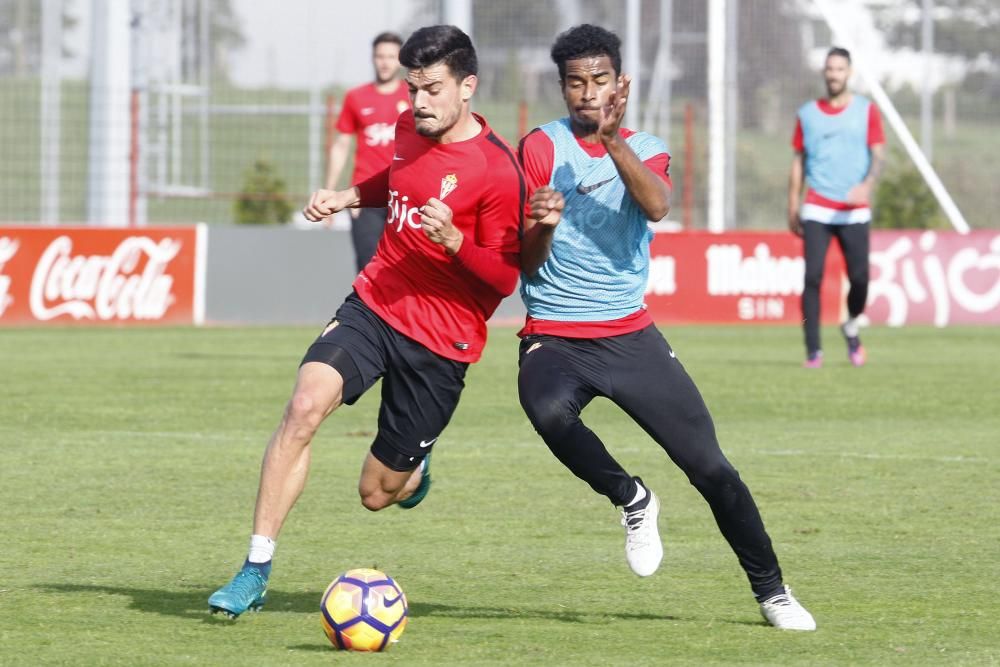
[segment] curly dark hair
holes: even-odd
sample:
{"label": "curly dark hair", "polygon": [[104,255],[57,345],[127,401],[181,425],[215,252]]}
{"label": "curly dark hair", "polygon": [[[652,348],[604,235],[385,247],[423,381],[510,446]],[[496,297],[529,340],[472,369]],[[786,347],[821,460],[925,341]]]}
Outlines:
{"label": "curly dark hair", "polygon": [[620,38],[614,33],[601,27],[590,24],[583,24],[571,28],[560,34],[553,45],[551,51],[551,58],[557,66],[561,80],[565,78],[567,61],[592,56],[609,56],[616,75],[621,72]]}

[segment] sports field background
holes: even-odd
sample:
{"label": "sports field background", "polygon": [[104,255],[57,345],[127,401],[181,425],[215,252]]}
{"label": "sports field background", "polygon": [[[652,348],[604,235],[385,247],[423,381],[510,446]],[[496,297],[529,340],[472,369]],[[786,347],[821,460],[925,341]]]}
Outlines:
{"label": "sports field background", "polygon": [[[639,580],[624,563],[622,531],[615,510],[562,468],[533,433],[516,401],[516,339],[511,329],[494,329],[484,362],[470,370],[464,401],[435,449],[433,490],[419,509],[369,514],[357,501],[356,478],[375,423],[378,390],[328,420],[315,443],[311,480],[280,538],[267,610],[230,622],[207,615],[205,597],[234,573],[245,553],[261,451],[289,393],[298,359],[317,331],[309,328],[15,329],[0,333],[0,665],[82,664],[649,665],[677,664],[1000,665],[998,634],[1000,418],[1000,329],[875,328],[864,333],[871,364],[861,370],[849,367],[834,330],[826,330],[827,368],[803,371],[799,330],[787,327],[677,327],[665,332],[714,412],[722,444],[757,498],[789,583],[818,620],[817,633],[782,633],[763,624],[742,573],[698,494],[641,431],[607,402],[594,402],[584,416],[622,462],[661,495],[665,561],[655,577]],[[411,620],[401,642],[383,656],[335,654],[321,631],[317,607],[323,589],[340,571],[376,565],[395,577],[410,598]]]}
{"label": "sports field background", "polygon": [[[295,211],[304,205],[310,190],[306,141],[309,121],[306,116],[240,116],[212,115],[209,131],[213,138],[210,162],[214,190],[219,194],[209,198],[149,197],[149,222],[153,224],[228,223],[233,221],[233,197],[245,187],[245,173],[259,158],[270,162],[286,184],[286,191]],[[996,228],[1000,223],[994,213],[1000,206],[1000,191],[993,186],[993,175],[1000,171],[1000,133],[995,122],[984,120],[985,113],[962,121],[952,138],[938,137],[935,149],[935,168],[970,223],[977,228]],[[40,91],[38,81],[0,80],[0,143],[15,159],[6,170],[0,164],[0,218],[7,221],[34,224],[40,217],[38,135],[37,113]],[[776,132],[742,129],[737,138],[738,227],[742,229],[786,229],[787,176],[792,157],[790,142],[795,118],[789,115],[787,126]],[[87,134],[75,128],[86,127],[88,92],[83,82],[63,82],[62,172],[68,175],[60,192],[60,218],[77,223],[86,219],[86,178],[79,173],[87,154]],[[706,175],[708,143],[703,126],[705,112],[699,107],[694,143],[693,217],[696,227],[703,227],[707,209]],[[221,88],[214,92],[216,103],[255,105],[308,103],[306,92],[264,89],[251,91]],[[676,194],[670,220],[682,220],[681,194],[685,185],[683,129],[684,109],[691,100],[679,99],[673,106],[675,135],[669,143],[673,158],[672,177]],[[499,101],[477,100],[475,107],[507,141],[516,145],[519,139],[517,109],[509,100]],[[535,127],[565,114],[565,106],[539,101],[528,108],[527,127]],[[896,137],[887,127],[888,175],[913,168]],[[188,138],[192,143],[197,119],[189,119]],[[919,126],[917,116],[911,112],[906,117],[911,128]],[[193,169],[197,160],[193,150],[184,169]],[[353,153],[344,170],[351,174]],[[943,217],[937,222],[947,228]]]}

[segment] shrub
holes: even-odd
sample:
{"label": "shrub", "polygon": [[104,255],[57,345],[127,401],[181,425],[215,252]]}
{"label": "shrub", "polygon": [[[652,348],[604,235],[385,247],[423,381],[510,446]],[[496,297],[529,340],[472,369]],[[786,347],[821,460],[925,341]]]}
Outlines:
{"label": "shrub", "polygon": [[290,220],[293,208],[286,196],[286,183],[277,173],[272,163],[264,158],[258,158],[244,174],[244,183],[240,194],[234,204],[234,219],[237,224],[284,224]]}
{"label": "shrub", "polygon": [[907,158],[901,154],[894,152],[892,163],[900,166],[887,170],[877,187],[873,203],[874,226],[890,229],[925,229],[946,227],[946,221],[933,194],[917,169],[909,163]]}

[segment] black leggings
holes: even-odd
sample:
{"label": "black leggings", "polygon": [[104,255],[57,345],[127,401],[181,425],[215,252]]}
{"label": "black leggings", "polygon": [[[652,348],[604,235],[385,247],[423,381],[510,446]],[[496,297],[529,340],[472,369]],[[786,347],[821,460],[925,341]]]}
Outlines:
{"label": "black leggings", "polygon": [[556,457],[572,472],[617,506],[625,505],[635,492],[633,479],[610,454],[600,439],[580,419],[580,413],[595,396],[608,397],[641,426],[661,447],[707,501],[721,531],[738,558],[758,599],[764,599],[782,591],[781,571],[770,540],[750,492],[719,447],[711,417],[699,391],[658,330],[651,326],[636,332],[608,338],[574,339],[540,335],[527,336],[521,342],[519,382],[520,402],[532,424]]}
{"label": "black leggings", "polygon": [[810,354],[821,349],[820,336],[820,322],[821,316],[820,295],[826,257],[831,238],[836,236],[845,260],[850,287],[847,299],[847,309],[850,317],[856,317],[864,311],[867,299],[869,280],[869,223],[845,224],[829,224],[812,221],[803,221],[804,237],[805,273],[804,287],[801,301],[806,348]]}
{"label": "black leggings", "polygon": [[364,208],[359,210],[356,218],[352,218],[351,227],[351,237],[355,253],[356,267],[358,273],[366,266],[373,256],[386,224],[388,208]]}

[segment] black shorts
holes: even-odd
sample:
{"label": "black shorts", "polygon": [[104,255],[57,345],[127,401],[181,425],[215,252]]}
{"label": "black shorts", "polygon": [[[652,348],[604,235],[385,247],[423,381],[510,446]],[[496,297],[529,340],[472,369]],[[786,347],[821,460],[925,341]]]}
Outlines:
{"label": "black shorts", "polygon": [[415,469],[428,453],[448,423],[458,403],[468,364],[441,357],[421,344],[406,337],[391,327],[366,305],[355,292],[348,296],[324,331],[308,349],[302,361],[326,363],[338,371],[344,380],[343,402],[351,406],[379,379],[383,378],[377,436],[371,447],[372,454],[392,470],[403,471]]}

